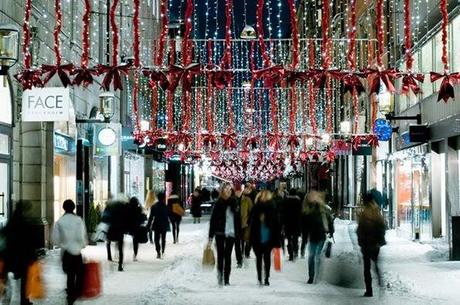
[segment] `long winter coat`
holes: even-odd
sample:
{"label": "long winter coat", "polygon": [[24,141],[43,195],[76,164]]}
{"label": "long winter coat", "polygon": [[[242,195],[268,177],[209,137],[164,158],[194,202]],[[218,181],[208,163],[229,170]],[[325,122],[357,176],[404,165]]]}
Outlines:
{"label": "long winter coat", "polygon": [[210,222],[209,234],[209,238],[212,238],[216,235],[225,235],[226,217],[226,211],[228,206],[233,213],[235,236],[236,239],[239,239],[241,235],[241,219],[239,206],[236,199],[232,197],[224,201],[221,197],[218,199],[214,205],[211,215]]}
{"label": "long winter coat", "polygon": [[127,206],[127,217],[128,221],[127,228],[129,234],[134,235],[138,232],[140,227],[147,219],[146,215],[143,213],[142,208],[140,205],[129,203]]}
{"label": "long winter coat", "polygon": [[385,225],[384,220],[376,204],[373,204],[368,207],[363,208],[362,212],[358,216],[358,229],[357,227],[358,243],[362,249],[373,249],[378,248],[386,244],[385,237]]}
{"label": "long winter coat", "polygon": [[122,239],[124,234],[128,233],[129,227],[127,219],[128,211],[126,203],[119,201],[113,201],[108,204],[105,209],[102,216],[102,222],[107,223],[109,227],[107,235],[108,240],[113,241],[117,241]]}
{"label": "long winter coat", "polygon": [[191,200],[191,207],[190,211],[193,217],[198,217],[198,218],[202,216],[201,207],[202,201],[202,197],[200,196],[196,196],[192,195]]}
{"label": "long winter coat", "polygon": [[261,218],[263,218],[265,224],[269,230],[270,238],[268,244],[271,247],[280,247],[280,232],[278,219],[274,205],[272,201],[268,202],[260,202],[254,205],[250,215],[250,240],[251,244],[256,248],[261,245],[261,227],[262,225]]}
{"label": "long winter coat", "polygon": [[318,204],[307,214],[302,215],[302,221],[304,234],[309,237],[310,242],[318,242],[326,239],[326,233],[334,234],[334,226],[332,217],[327,208],[324,204]]}
{"label": "long winter coat", "polygon": [[182,216],[175,214],[172,210],[173,204],[177,204],[176,203],[182,206],[183,209],[184,207],[180,199],[177,195],[171,195],[168,200],[167,202],[167,206],[169,213],[169,218],[171,222],[179,222],[182,220]]}
{"label": "long winter coat", "polygon": [[282,206],[282,213],[284,229],[286,234],[299,235],[301,226],[301,220],[302,202],[298,196],[286,196],[283,201]]}
{"label": "long winter coat", "polygon": [[244,195],[241,198],[240,205],[241,221],[242,235],[242,239],[245,241],[249,241],[250,237],[249,219],[251,211],[253,207],[253,202],[250,196]]}
{"label": "long winter coat", "polygon": [[158,232],[163,232],[170,231],[169,214],[168,209],[164,202],[160,201],[159,201],[151,207],[150,212],[147,228],[151,228],[153,231]]}

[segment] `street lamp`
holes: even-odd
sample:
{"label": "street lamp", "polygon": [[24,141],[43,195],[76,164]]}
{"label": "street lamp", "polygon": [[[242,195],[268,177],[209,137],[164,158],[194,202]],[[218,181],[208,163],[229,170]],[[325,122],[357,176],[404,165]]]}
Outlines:
{"label": "street lamp", "polygon": [[0,75],[6,75],[9,68],[15,65],[18,59],[19,37],[19,30],[13,25],[8,24],[0,25]]}
{"label": "street lamp", "polygon": [[243,39],[256,39],[257,37],[256,31],[255,31],[254,27],[250,26],[251,25],[246,25],[242,31],[240,35],[240,38]]}
{"label": "street lamp", "polygon": [[115,97],[114,93],[110,92],[104,92],[99,95],[100,105],[100,113],[104,118],[104,122],[109,122],[114,115],[115,107]]}

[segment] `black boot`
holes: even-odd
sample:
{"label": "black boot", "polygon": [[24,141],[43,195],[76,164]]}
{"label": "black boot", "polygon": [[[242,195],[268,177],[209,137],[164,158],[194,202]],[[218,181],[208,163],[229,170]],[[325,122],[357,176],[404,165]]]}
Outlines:
{"label": "black boot", "polygon": [[370,290],[366,290],[366,291],[363,296],[366,297],[372,297],[373,295],[372,289]]}

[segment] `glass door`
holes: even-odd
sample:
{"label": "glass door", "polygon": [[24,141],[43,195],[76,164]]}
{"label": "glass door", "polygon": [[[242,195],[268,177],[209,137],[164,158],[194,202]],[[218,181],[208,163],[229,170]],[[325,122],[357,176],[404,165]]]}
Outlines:
{"label": "glass door", "polygon": [[0,161],[0,216],[0,227],[2,227],[6,225],[7,218],[8,212],[9,188],[9,163]]}

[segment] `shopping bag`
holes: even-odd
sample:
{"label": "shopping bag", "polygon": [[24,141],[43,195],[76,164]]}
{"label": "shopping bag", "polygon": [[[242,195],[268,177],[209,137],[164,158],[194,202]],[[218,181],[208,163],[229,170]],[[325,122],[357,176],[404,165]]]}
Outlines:
{"label": "shopping bag", "polygon": [[214,253],[210,245],[206,246],[203,252],[202,265],[205,267],[214,267],[215,263],[215,258]]}
{"label": "shopping bag", "polygon": [[148,242],[148,231],[146,226],[140,226],[137,230],[136,234],[136,238],[139,243],[144,244]]}
{"label": "shopping bag", "polygon": [[107,223],[103,222],[102,222],[97,225],[95,233],[93,237],[93,241],[98,242],[106,241],[107,239],[107,233],[109,229],[109,225]]}
{"label": "shopping bag", "polygon": [[273,254],[274,270],[279,272],[280,270],[281,272],[281,248],[274,248],[273,250]]}
{"label": "shopping bag", "polygon": [[172,207],[172,212],[177,215],[179,216],[183,216],[185,215],[185,211],[182,206],[178,203],[174,203]]}
{"label": "shopping bag", "polygon": [[27,298],[34,299],[43,299],[45,296],[45,291],[43,279],[42,274],[42,267],[40,261],[34,261],[29,265],[27,273],[26,286],[26,294]]}
{"label": "shopping bag", "polygon": [[80,294],[80,298],[92,298],[97,297],[101,294],[102,288],[101,274],[100,263],[96,262],[86,262],[83,266],[82,290]]}
{"label": "shopping bag", "polygon": [[325,243],[324,250],[325,248],[325,256],[326,258],[330,258],[331,257],[331,253],[333,240],[330,238],[328,238]]}

